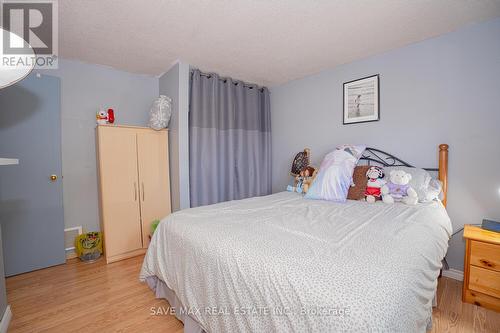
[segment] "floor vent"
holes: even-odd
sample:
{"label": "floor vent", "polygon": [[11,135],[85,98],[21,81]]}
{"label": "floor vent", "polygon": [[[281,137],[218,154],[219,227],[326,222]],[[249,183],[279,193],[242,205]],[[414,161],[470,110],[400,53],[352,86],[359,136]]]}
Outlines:
{"label": "floor vent", "polygon": [[76,257],[75,247],[74,245],[75,239],[77,236],[82,234],[82,226],[77,226],[79,227],[73,227],[64,229],[65,244],[66,258],[70,259]]}

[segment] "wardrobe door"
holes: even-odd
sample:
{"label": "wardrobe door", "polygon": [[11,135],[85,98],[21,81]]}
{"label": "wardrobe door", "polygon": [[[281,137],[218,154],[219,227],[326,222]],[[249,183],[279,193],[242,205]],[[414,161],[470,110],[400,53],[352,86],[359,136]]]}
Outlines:
{"label": "wardrobe door", "polygon": [[169,171],[168,148],[168,134],[166,130],[159,131],[149,130],[140,130],[138,133],[138,161],[139,171],[140,193],[142,224],[142,228],[143,246],[146,248],[149,244],[149,239],[151,222],[156,219],[162,219],[166,216],[171,213]]}
{"label": "wardrobe door", "polygon": [[126,257],[126,253],[142,248],[142,240],[140,220],[139,193],[137,158],[137,137],[135,129],[104,126],[98,126],[98,148],[100,179],[102,224],[104,233],[104,241],[107,263]]}

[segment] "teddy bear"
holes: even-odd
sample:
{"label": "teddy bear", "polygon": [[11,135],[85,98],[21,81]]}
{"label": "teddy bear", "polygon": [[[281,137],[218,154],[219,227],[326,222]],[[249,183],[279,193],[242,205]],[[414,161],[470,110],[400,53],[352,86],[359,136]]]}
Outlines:
{"label": "teddy bear", "polygon": [[400,201],[408,205],[413,205],[417,204],[418,200],[418,196],[416,191],[411,187],[409,183],[412,177],[411,174],[407,173],[402,170],[392,170],[389,175],[389,181],[381,188],[382,198],[383,202],[390,204],[396,201]]}
{"label": "teddy bear", "polygon": [[381,198],[382,194],[381,193],[381,189],[387,182],[383,179],[385,176],[383,168],[376,166],[372,166],[366,171],[367,182],[366,189],[364,194],[367,202],[369,203],[373,203],[378,199],[376,198]]}

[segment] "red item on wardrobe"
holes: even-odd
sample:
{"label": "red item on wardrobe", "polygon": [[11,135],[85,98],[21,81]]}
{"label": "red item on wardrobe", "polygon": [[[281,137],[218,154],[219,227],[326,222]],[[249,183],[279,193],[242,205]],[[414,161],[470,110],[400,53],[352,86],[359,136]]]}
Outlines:
{"label": "red item on wardrobe", "polygon": [[109,108],[107,112],[108,114],[108,123],[114,123],[115,119],[114,112],[114,110],[110,108],[110,110]]}

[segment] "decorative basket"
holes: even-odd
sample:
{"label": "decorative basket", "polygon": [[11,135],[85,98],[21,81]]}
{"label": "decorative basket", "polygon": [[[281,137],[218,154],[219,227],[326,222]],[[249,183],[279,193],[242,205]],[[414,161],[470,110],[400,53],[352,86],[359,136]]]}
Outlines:
{"label": "decorative basket", "polygon": [[310,149],[305,147],[304,151],[297,153],[292,163],[290,173],[293,177],[299,175],[301,170],[306,167],[310,165]]}

